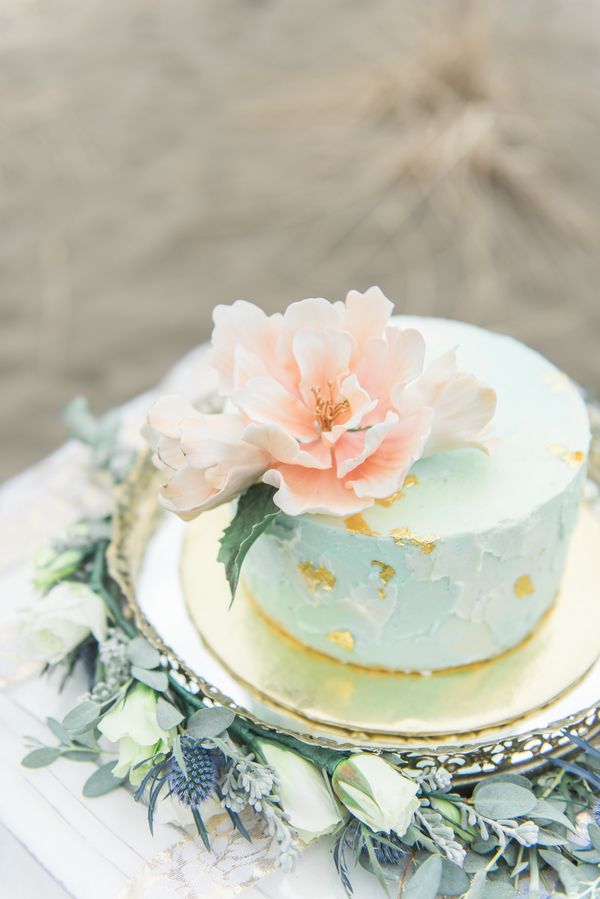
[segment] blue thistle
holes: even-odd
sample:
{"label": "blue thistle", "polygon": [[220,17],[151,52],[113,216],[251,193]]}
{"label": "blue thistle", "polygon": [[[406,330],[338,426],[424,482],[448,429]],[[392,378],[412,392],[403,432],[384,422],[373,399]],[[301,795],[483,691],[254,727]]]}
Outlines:
{"label": "blue thistle", "polygon": [[[381,842],[375,834],[371,836],[372,842],[375,855],[380,864],[396,865],[403,861],[407,855],[407,850],[395,833],[393,831],[385,837],[386,842]],[[394,846],[389,845],[390,843]]]}
{"label": "blue thistle", "polygon": [[600,827],[600,800],[597,800],[594,805],[592,811],[594,822]]}
{"label": "blue thistle", "polygon": [[219,761],[217,753],[202,746],[200,742],[188,736],[183,736],[180,741],[182,754],[185,764],[187,775],[181,769],[174,755],[169,758],[167,765],[167,776],[170,790],[185,806],[196,807],[216,791]]}

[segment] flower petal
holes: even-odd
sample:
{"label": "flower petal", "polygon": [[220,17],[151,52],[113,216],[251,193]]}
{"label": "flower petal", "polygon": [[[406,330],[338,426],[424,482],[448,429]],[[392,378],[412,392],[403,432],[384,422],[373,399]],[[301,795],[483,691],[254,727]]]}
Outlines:
{"label": "flower petal", "polygon": [[359,497],[385,498],[400,489],[406,474],[410,468],[423,454],[423,449],[431,431],[433,416],[432,409],[422,408],[411,416],[398,420],[388,431],[389,423],[392,419],[390,413],[382,425],[374,426],[366,432],[364,456],[364,461],[353,469],[352,478],[347,478],[347,482]]}
{"label": "flower petal", "polygon": [[232,398],[240,410],[252,421],[264,424],[275,424],[280,426],[298,439],[310,441],[315,439],[317,432],[313,411],[295,398],[275,378],[252,378],[244,387],[233,392]]}
{"label": "flower petal", "polygon": [[394,399],[406,385],[421,374],[425,353],[425,343],[421,333],[414,329],[403,330],[395,327],[387,327],[384,338],[372,337],[366,343],[356,370],[361,385],[371,396],[379,398],[379,403],[375,412],[365,419],[365,424],[372,424],[381,419],[386,412],[394,406]]}
{"label": "flower petal", "polygon": [[290,465],[282,465],[277,468],[269,469],[262,477],[263,482],[278,488],[273,501],[288,515],[298,515],[306,513],[320,513],[338,516],[350,515],[361,511],[373,504],[371,498],[360,498],[338,478],[334,469],[321,470]]}
{"label": "flower petal", "polygon": [[396,405],[403,410],[413,409],[419,406],[428,406],[433,409],[434,415],[431,434],[424,450],[426,455],[464,446],[472,446],[485,449],[478,441],[493,418],[496,407],[496,394],[494,390],[486,387],[474,376],[457,371],[456,350],[451,350],[432,363],[420,379],[408,387]]}
{"label": "flower petal", "polygon": [[394,307],[393,303],[386,298],[379,286],[372,286],[363,293],[356,290],[350,290],[346,296],[343,328],[353,335],[355,339],[358,353],[362,353],[363,347],[370,337],[381,336],[388,323]]}
{"label": "flower petal", "polygon": [[257,305],[240,299],[231,305],[217,305],[213,313],[214,327],[212,338],[212,347],[208,357],[210,364],[217,370],[224,390],[229,391],[238,385],[235,380],[236,348],[242,346],[261,359],[275,359],[277,341],[281,329],[282,317],[279,313],[269,316]]}
{"label": "flower petal", "polygon": [[269,425],[249,424],[244,433],[244,440],[248,443],[260,448],[273,459],[279,462],[313,468],[326,469],[332,467],[332,457],[331,450],[323,441],[318,439],[308,443],[301,444],[282,428],[276,425]]}
{"label": "flower petal", "polygon": [[336,401],[340,382],[347,375],[352,348],[352,340],[350,335],[328,329],[321,332],[304,330],[297,333],[294,337],[292,346],[293,354],[298,366],[300,391],[307,406],[314,408],[316,400],[313,390],[319,390],[323,399],[329,396],[330,384]]}

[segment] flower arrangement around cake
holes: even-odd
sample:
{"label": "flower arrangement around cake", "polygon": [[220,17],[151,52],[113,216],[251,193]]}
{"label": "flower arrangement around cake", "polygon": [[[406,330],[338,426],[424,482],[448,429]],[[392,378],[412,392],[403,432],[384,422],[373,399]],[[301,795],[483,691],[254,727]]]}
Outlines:
{"label": "flower arrangement around cake", "polygon": [[[433,763],[413,768],[393,751],[364,752],[327,748],[252,723],[189,689],[164,656],[141,636],[126,610],[121,592],[107,570],[106,552],[111,536],[111,518],[107,516],[84,521],[39,554],[34,580],[41,597],[24,622],[24,651],[64,678],[80,667],[88,677],[88,691],[62,721],[47,719],[55,742],[44,746],[32,738],[24,766],[40,768],[60,758],[102,762],[84,786],[84,795],[93,798],[130,782],[136,799],[147,803],[150,828],[156,817],[196,828],[210,850],[206,820],[217,802],[231,817],[232,826],[248,837],[248,813],[257,814],[279,847],[279,863],[291,869],[303,845],[325,834],[334,834],[333,860],[348,896],[352,895],[352,870],[357,863],[373,873],[392,894],[431,899],[438,896],[513,897],[520,895],[593,897],[600,889],[600,751],[571,732],[567,735],[580,757],[575,761],[549,760],[549,766],[529,777],[509,771],[483,777],[474,789],[454,786],[450,769]],[[173,417],[174,401],[169,401],[167,415],[160,401],[151,415],[160,461],[172,475],[162,500],[184,514],[196,512],[202,504],[228,499],[266,474],[280,487],[304,450],[275,469],[265,461],[244,474],[239,441],[239,422],[220,418],[218,428],[229,428],[228,460],[236,463],[236,478],[230,481],[223,460],[223,429],[216,441],[209,440],[210,420],[193,414]],[[79,403],[69,419],[76,436],[91,444],[91,463],[112,471],[116,481],[124,475],[126,454]],[[453,439],[479,440],[493,408],[482,387],[469,380],[469,386],[446,388],[450,394],[459,389],[473,397],[473,417],[452,430]],[[232,384],[242,371],[259,377],[245,349],[226,350],[222,332],[216,342],[223,374]],[[284,330],[280,318],[269,324],[258,311],[244,307],[242,331],[249,333],[253,321],[269,348]],[[413,447],[423,452],[433,433],[433,405],[427,407],[428,426],[409,438]],[[292,448],[291,439],[254,424],[264,445]],[[186,439],[200,431],[202,449],[194,456]],[[340,400],[334,392],[326,420],[337,426],[331,416]],[[402,419],[388,408],[383,420],[394,418],[388,436]],[[352,382],[364,409],[370,404]],[[223,324],[230,312],[219,311],[216,318]],[[364,446],[368,434],[355,430]],[[387,309],[376,292],[377,309]],[[304,308],[324,309],[321,303]],[[357,497],[356,488],[343,488]]]}

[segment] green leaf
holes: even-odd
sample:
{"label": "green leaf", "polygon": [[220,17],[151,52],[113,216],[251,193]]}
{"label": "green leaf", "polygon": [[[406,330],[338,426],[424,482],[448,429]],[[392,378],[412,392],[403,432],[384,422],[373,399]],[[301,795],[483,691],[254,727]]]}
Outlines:
{"label": "green leaf", "polygon": [[137,637],[128,644],[127,651],[127,655],[133,666],[145,669],[156,669],[160,664],[160,654],[157,649],[150,644],[144,637]]}
{"label": "green leaf", "polygon": [[442,873],[439,887],[439,891],[442,895],[452,897],[457,896],[461,896],[468,890],[470,882],[468,876],[461,867],[446,858],[442,858]]}
{"label": "green leaf", "polygon": [[187,768],[181,747],[181,735],[178,734],[173,741],[172,750],[178,765],[181,771],[184,775],[187,780],[188,776]]}
{"label": "green leaf", "polygon": [[239,498],[235,516],[222,535],[218,556],[218,560],[224,564],[233,603],[243,561],[249,550],[256,540],[280,513],[273,501],[274,488],[264,484],[257,484],[247,489]]}
{"label": "green leaf", "polygon": [[156,715],[158,725],[164,730],[169,730],[177,726],[184,719],[184,715],[174,706],[162,697],[158,697]]}
{"label": "green leaf", "polygon": [[158,692],[165,692],[168,688],[168,675],[163,671],[148,670],[134,665],[131,670],[132,676],[138,681]]}
{"label": "green leaf", "polygon": [[47,725],[57,739],[62,743],[68,744],[70,740],[69,736],[59,721],[51,717],[46,718]]}
{"label": "green leaf", "polygon": [[540,850],[539,854],[544,861],[557,872],[560,879],[568,894],[578,890],[579,879],[577,875],[577,867],[569,862],[558,852],[550,850]]}
{"label": "green leaf", "polygon": [[509,885],[504,883],[491,881],[487,879],[487,871],[483,869],[476,874],[471,883],[471,887],[464,896],[464,899],[516,899],[517,893]]}
{"label": "green leaf", "polygon": [[60,755],[60,750],[56,747],[43,747],[34,750],[27,754],[22,760],[21,764],[25,767],[34,769],[44,767],[54,762]]}
{"label": "green leaf", "polygon": [[99,750],[85,749],[73,749],[64,751],[60,754],[63,758],[75,761],[91,761],[99,755]]}
{"label": "green leaf", "polygon": [[403,892],[403,899],[436,899],[440,891],[440,887],[442,876],[442,858],[438,855],[434,855],[430,857],[418,868]]}
{"label": "green leaf", "polygon": [[188,722],[187,729],[188,734],[196,739],[202,739],[219,736],[232,724],[236,716],[230,709],[223,707],[216,706],[211,708],[200,709],[191,716]]}
{"label": "green leaf", "polygon": [[474,802],[476,811],[485,817],[495,820],[500,820],[514,818],[530,814],[538,802],[532,791],[521,786],[507,782],[500,783],[496,782],[482,782],[476,789],[474,793]]}
{"label": "green leaf", "polygon": [[126,777],[115,777],[112,772],[116,762],[112,761],[101,766],[88,778],[83,787],[83,794],[85,797],[92,798],[106,794],[121,785]]}
{"label": "green leaf", "polygon": [[96,703],[92,701],[85,701],[70,711],[63,720],[62,724],[65,730],[72,734],[89,730],[95,723],[98,719],[100,714],[100,706]]}
{"label": "green leaf", "polygon": [[555,822],[561,824],[573,832],[574,827],[572,823],[565,814],[552,803],[546,800],[538,800],[533,810],[530,812],[530,816],[534,819],[546,820]]}
{"label": "green leaf", "polygon": [[591,842],[595,850],[600,853],[600,827],[594,823],[589,823],[588,826],[588,835]]}
{"label": "green leaf", "polygon": [[485,780],[486,783],[511,783],[525,788],[526,789],[532,789],[533,784],[530,779],[523,775],[511,772],[505,772],[492,775],[486,775]]}

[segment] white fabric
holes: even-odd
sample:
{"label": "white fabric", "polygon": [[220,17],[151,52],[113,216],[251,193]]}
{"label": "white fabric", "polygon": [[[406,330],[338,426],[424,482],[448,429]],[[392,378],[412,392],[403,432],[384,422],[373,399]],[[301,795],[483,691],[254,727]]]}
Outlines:
{"label": "white fabric", "polygon": [[[269,856],[260,842],[251,850],[259,861],[240,860],[241,849],[238,840],[223,854],[225,823],[215,818],[215,855],[211,858],[198,840],[183,839],[180,831],[167,824],[158,824],[153,838],[147,827],[146,810],[123,789],[93,800],[83,799],[80,789],[93,769],[92,764],[60,760],[47,768],[29,771],[19,764],[26,751],[23,736],[30,735],[48,743],[53,741],[44,721],[48,714],[60,719],[86,688],[75,678],[60,695],[56,683],[39,677],[37,668],[17,658],[14,615],[34,599],[30,579],[31,557],[37,548],[81,517],[105,509],[106,499],[100,490],[90,487],[86,478],[87,450],[70,441],[41,463],[0,487],[0,687],[4,688],[0,694],[0,860],[3,870],[10,868],[10,884],[21,884],[22,892],[12,889],[11,896],[39,895],[80,899],[142,899],[224,899],[235,895],[250,899],[343,899],[344,894],[332,864],[327,840],[306,850],[294,874],[271,873],[250,889],[244,885],[270,869]],[[211,390],[203,365],[203,348],[182,359],[159,387],[160,391],[178,391],[197,396]],[[132,401],[123,409],[128,435],[134,440],[155,390]],[[373,879],[360,870],[353,878],[356,899],[380,895]],[[20,847],[8,859],[8,845]],[[227,887],[219,886],[224,870]]]}

